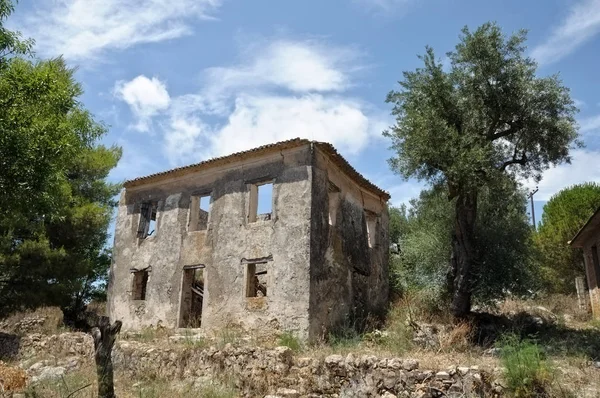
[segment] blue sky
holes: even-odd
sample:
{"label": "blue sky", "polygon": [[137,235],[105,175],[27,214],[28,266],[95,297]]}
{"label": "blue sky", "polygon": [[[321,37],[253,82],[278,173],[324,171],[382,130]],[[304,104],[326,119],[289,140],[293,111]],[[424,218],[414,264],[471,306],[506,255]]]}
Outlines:
{"label": "blue sky", "polygon": [[110,178],[119,181],[280,140],[299,137],[332,142],[361,173],[392,194],[392,204],[398,205],[417,195],[423,185],[415,181],[405,181],[388,171],[389,143],[380,132],[392,123],[385,97],[402,75],[402,71],[415,69],[426,45],[432,46],[440,58],[457,43],[459,32],[464,25],[474,28],[487,21],[497,21],[507,33],[523,28],[529,30],[528,53],[539,62],[539,75],[559,73],[580,108],[578,118],[586,148],[573,151],[573,163],[546,171],[535,202],[538,216],[545,200],[562,188],[581,181],[600,181],[600,0],[487,1],[473,0],[329,0],[325,1],[207,0],[21,0],[8,25],[37,40],[36,53],[43,58],[63,55],[70,65],[78,67],[77,76],[85,88],[84,103],[97,117],[111,127],[103,142],[123,146],[124,157]]}

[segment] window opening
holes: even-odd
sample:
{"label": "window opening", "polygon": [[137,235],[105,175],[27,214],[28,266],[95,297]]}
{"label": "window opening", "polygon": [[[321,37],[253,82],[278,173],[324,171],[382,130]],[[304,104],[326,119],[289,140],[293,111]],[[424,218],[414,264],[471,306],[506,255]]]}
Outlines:
{"label": "window opening", "polygon": [[258,220],[263,220],[263,221],[272,219],[273,205],[273,182],[267,182],[266,183],[254,184],[250,184],[249,189],[250,196],[249,199],[249,207],[248,222],[254,222]]}
{"label": "window opening", "polygon": [[141,204],[140,215],[140,220],[138,228],[138,238],[144,239],[155,234],[157,226],[156,220],[157,216],[157,203],[145,202]]}
{"label": "window opening", "polygon": [[329,186],[328,195],[328,200],[329,204],[328,215],[329,225],[333,226],[336,225],[336,221],[337,211],[339,204],[340,192],[339,188],[330,182]]}
{"label": "window opening", "polygon": [[192,196],[190,204],[190,214],[189,231],[199,231],[206,230],[208,226],[208,221],[210,212],[211,204],[211,195],[206,195],[202,196]]}
{"label": "window opening", "polygon": [[598,287],[600,287],[600,262],[598,254],[598,248],[595,244],[591,249],[592,251],[592,258],[594,270],[596,285]]}
{"label": "window opening", "polygon": [[247,274],[246,293],[246,297],[267,297],[267,263],[253,263],[251,264],[247,264]]}
{"label": "window opening", "polygon": [[204,296],[205,285],[204,270],[204,265],[196,266],[184,267],[181,309],[181,323],[183,327],[188,327],[197,328],[201,326],[202,309]]}
{"label": "window opening", "polygon": [[366,216],[367,230],[368,245],[370,248],[374,247],[377,243],[377,219],[376,215],[372,214],[371,215],[369,211]]}
{"label": "window opening", "polygon": [[149,273],[146,269],[142,271],[137,271],[133,272],[133,287],[132,294],[133,300],[145,300],[146,298],[147,285],[149,277]]}

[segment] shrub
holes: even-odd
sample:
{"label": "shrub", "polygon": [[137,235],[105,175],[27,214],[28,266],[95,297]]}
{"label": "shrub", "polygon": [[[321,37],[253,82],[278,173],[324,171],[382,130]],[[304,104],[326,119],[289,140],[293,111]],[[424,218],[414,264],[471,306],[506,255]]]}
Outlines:
{"label": "shrub", "polygon": [[285,346],[296,352],[300,351],[302,347],[300,340],[296,337],[294,333],[285,331],[278,336],[278,344],[281,346]]}
{"label": "shrub", "polygon": [[341,325],[334,331],[329,333],[327,339],[330,346],[336,350],[344,349],[358,346],[362,340],[362,336],[356,329],[356,328],[349,324]]}
{"label": "shrub", "polygon": [[551,368],[549,363],[545,359],[542,350],[534,341],[526,339],[521,340],[517,335],[511,334],[503,336],[499,343],[500,349],[501,360],[505,369],[504,374],[508,389],[518,398],[524,398],[545,396],[551,379]]}

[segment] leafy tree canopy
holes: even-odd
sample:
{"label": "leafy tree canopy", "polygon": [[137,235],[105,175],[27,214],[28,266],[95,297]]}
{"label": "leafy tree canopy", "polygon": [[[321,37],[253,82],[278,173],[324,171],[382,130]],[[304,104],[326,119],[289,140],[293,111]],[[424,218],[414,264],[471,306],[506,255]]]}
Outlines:
{"label": "leafy tree canopy", "polygon": [[[481,303],[488,303],[509,294],[524,294],[535,287],[536,276],[531,261],[531,229],[529,225],[526,210],[527,201],[524,192],[507,178],[503,183],[483,188],[477,216],[480,227],[477,231],[477,248],[481,255],[481,266],[473,276],[474,300]],[[398,290],[415,289],[431,289],[439,296],[445,295],[446,279],[448,272],[448,259],[451,254],[451,236],[453,224],[454,202],[448,201],[445,189],[439,185],[431,189],[422,191],[419,197],[410,201],[410,210],[405,212],[406,222],[401,230],[400,247],[400,255],[396,257],[392,256],[392,283]]]}
{"label": "leafy tree canopy", "polygon": [[95,144],[106,132],[105,126],[95,121],[79,100],[82,90],[74,78],[74,70],[67,67],[62,59],[35,61],[21,57],[28,54],[31,41],[22,41],[19,34],[7,31],[1,24],[12,10],[12,2],[0,0],[0,316],[16,309],[45,305],[58,305],[65,309],[69,307],[80,307],[93,295],[100,291],[110,263],[110,252],[106,250],[107,230],[119,186],[107,182],[106,178],[110,170],[115,167],[121,155],[121,148],[107,147]]}
{"label": "leafy tree canopy", "polygon": [[421,58],[423,66],[413,71],[404,72],[399,91],[391,91],[386,100],[393,105],[392,113],[396,118],[396,124],[383,134],[390,138],[397,156],[390,160],[391,168],[406,178],[415,177],[435,185],[444,184],[449,198],[456,198],[452,235],[451,276],[452,310],[455,316],[462,317],[469,313],[475,281],[483,265],[477,242],[478,196],[482,188],[503,182],[505,177],[539,179],[543,171],[549,167],[570,160],[569,151],[573,145],[578,145],[575,118],[576,109],[567,89],[556,76],[540,77],[536,76],[536,63],[525,55],[525,31],[506,37],[496,23],[486,23],[473,32],[465,27],[455,50],[447,54],[451,66],[446,70],[429,47]]}
{"label": "leafy tree canopy", "polygon": [[600,206],[600,185],[593,183],[586,183],[565,188],[556,194],[545,204],[541,222],[539,226],[535,241],[539,250],[542,273],[548,292],[571,293],[575,291],[574,277],[585,275],[581,250],[572,248],[566,244],[574,236],[590,217]]}

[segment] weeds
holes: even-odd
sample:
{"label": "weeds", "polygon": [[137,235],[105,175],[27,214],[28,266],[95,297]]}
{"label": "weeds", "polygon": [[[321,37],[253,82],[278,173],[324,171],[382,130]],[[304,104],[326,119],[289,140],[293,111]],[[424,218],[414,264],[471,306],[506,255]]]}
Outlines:
{"label": "weeds", "polygon": [[504,374],[508,389],[518,398],[524,398],[545,396],[551,380],[552,369],[549,363],[545,360],[543,352],[535,342],[527,339],[522,340],[516,335],[510,334],[504,336],[499,343],[501,358],[502,363],[505,369]]}
{"label": "weeds", "polygon": [[293,352],[298,352],[302,349],[302,345],[299,339],[294,333],[290,332],[285,332],[280,334],[278,338],[278,345],[283,346],[290,348]]}
{"label": "weeds", "polygon": [[358,346],[362,342],[362,337],[355,328],[347,325],[343,325],[345,326],[339,327],[334,333],[329,333],[327,340],[330,346],[335,350],[346,349]]}

